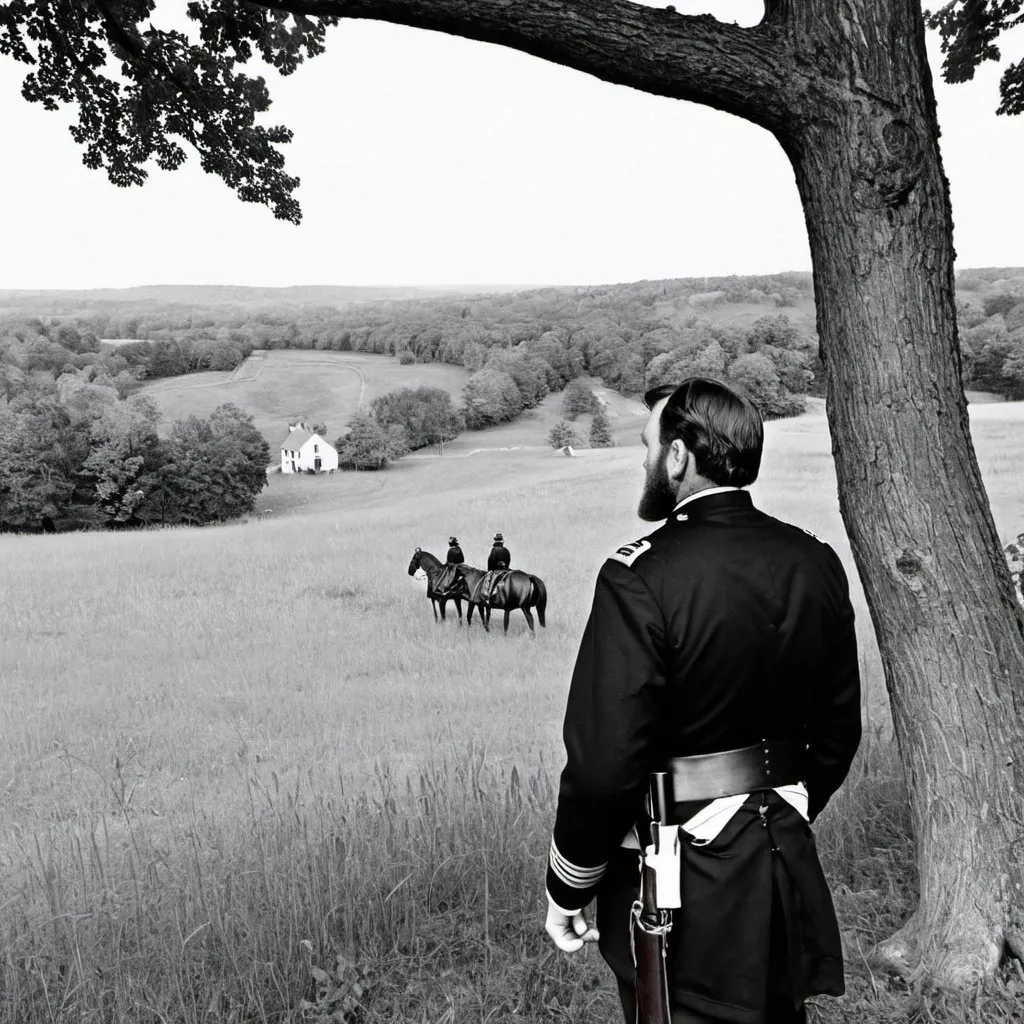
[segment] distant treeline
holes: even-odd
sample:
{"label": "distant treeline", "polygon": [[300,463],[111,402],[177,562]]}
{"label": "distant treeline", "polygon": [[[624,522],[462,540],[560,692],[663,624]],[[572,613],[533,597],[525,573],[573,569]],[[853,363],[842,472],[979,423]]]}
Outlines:
{"label": "distant treeline", "polygon": [[[388,354],[404,362],[447,362],[471,371],[458,406],[412,389],[377,403],[356,433],[392,453],[446,441],[463,428],[475,429],[512,419],[586,373],[623,394],[636,395],[657,384],[700,373],[721,377],[751,397],[768,418],[802,411],[804,395],[821,387],[815,335],[786,316],[786,309],[811,302],[811,274],[791,273],[757,277],[696,278],[592,287],[556,288],[486,295],[320,304],[320,295],[336,297],[330,289],[258,290],[259,301],[246,304],[246,290],[214,289],[216,300],[202,307],[200,288],[193,304],[162,300],[163,289],[142,290],[146,298],[121,300],[97,295],[0,293],[0,526],[11,529],[70,508],[92,507],[109,522],[192,522],[236,514],[247,502],[230,495],[219,509],[199,509],[187,475],[174,477],[189,460],[182,445],[198,444],[199,427],[171,428],[170,436],[157,434],[155,410],[132,396],[144,380],[206,370],[232,370],[255,349],[308,349]],[[994,268],[960,272],[957,305],[966,386],[1024,399],[1024,270]],[[159,470],[170,483],[158,505],[132,483]],[[749,327],[730,322],[725,308],[732,304],[765,308]],[[70,394],[94,396],[96,406],[111,407],[96,416],[67,406]],[[92,447],[109,443],[132,462],[110,461],[104,470]],[[107,425],[119,417],[135,425],[111,435]],[[247,435],[243,447],[256,465],[255,441]],[[222,432],[239,440],[246,431],[221,425]],[[101,339],[139,339],[113,348]],[[38,315],[51,302],[52,314]]]}
{"label": "distant treeline", "polygon": [[[748,356],[733,375],[738,383],[758,378],[767,416],[787,414],[794,406],[788,399],[795,383],[803,391],[814,368],[814,339],[780,317],[771,318],[769,311],[793,305],[810,296],[811,275],[794,273],[762,277],[699,278],[583,288],[550,288],[518,293],[349,304],[341,308],[305,302],[244,308],[225,302],[205,307],[139,301],[127,303],[82,298],[80,309],[63,293],[57,316],[27,316],[24,306],[0,320],[0,360],[28,372],[44,370],[53,374],[98,365],[123,394],[138,381],[205,370],[231,370],[255,349],[297,348],[390,354],[405,362],[444,362],[490,373],[470,382],[465,402],[467,426],[475,427],[511,417],[537,403],[536,390],[558,389],[583,372],[595,374],[608,386],[627,394],[641,394],[651,379],[690,365],[725,374],[733,361]],[[704,315],[714,307],[737,302],[764,304],[769,317],[755,334]],[[511,376],[520,392],[521,405],[511,391],[493,377],[495,373]],[[100,348],[103,338],[139,338],[136,343]]]}
{"label": "distant treeline", "polygon": [[[98,361],[125,394],[137,381],[207,370],[231,370],[255,349],[295,348],[387,354],[408,362],[445,362],[481,371],[493,350],[535,355],[547,362],[561,382],[586,371],[626,395],[643,392],[652,360],[681,364],[716,340],[727,361],[761,352],[774,362],[783,395],[792,389],[792,362],[749,342],[748,331],[723,322],[724,307],[739,303],[764,305],[766,315],[812,300],[812,280],[807,272],[763,276],[694,278],[592,287],[557,288],[464,297],[345,302],[344,295],[374,296],[374,289],[303,289],[159,288],[77,293],[0,293],[0,361],[56,372],[66,364],[79,368]],[[966,385],[1016,397],[1020,390],[1020,325],[1024,272],[1019,267],[963,270],[958,277]],[[791,348],[809,357],[802,368],[816,372],[816,341],[811,331],[784,329],[770,348]],[[100,338],[136,338],[141,342],[100,352]],[[752,368],[744,363],[736,375],[750,378]],[[721,360],[714,351],[709,361],[716,369]],[[53,315],[38,315],[50,301]]]}

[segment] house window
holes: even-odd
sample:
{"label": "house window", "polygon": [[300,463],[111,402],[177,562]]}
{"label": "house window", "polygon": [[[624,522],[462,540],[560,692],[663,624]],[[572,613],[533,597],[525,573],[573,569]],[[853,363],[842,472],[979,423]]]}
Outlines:
{"label": "house window", "polygon": [[314,444],[314,453],[319,453],[319,446],[318,444]]}

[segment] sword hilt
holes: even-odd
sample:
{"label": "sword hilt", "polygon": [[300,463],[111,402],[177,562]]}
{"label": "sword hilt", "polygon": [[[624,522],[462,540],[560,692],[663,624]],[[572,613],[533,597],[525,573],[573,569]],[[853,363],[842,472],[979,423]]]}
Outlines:
{"label": "sword hilt", "polygon": [[668,816],[672,804],[670,775],[664,772],[650,773],[649,780],[649,797],[651,816],[655,822],[664,823]]}

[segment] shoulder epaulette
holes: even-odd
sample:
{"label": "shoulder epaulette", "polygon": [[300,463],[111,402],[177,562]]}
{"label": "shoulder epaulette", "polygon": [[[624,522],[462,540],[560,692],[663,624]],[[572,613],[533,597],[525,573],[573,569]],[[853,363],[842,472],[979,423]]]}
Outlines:
{"label": "shoulder epaulette", "polygon": [[647,551],[651,549],[651,542],[647,539],[641,539],[621,546],[614,551],[609,557],[619,561],[628,566],[631,566],[635,560]]}
{"label": "shoulder epaulette", "polygon": [[823,540],[810,530],[804,527],[798,526],[800,530],[820,543],[824,544],[825,542]]}

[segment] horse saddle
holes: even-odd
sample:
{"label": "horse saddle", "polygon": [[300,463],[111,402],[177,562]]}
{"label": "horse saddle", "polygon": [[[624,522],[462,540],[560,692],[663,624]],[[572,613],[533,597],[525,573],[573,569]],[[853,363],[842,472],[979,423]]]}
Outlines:
{"label": "horse saddle", "polygon": [[433,589],[436,596],[444,596],[446,597],[457,596],[455,592],[461,590],[460,584],[461,580],[459,576],[457,564],[447,564],[439,576],[436,584]]}
{"label": "horse saddle", "polygon": [[481,580],[479,593],[480,603],[491,604],[499,594],[503,583],[511,576],[512,569],[497,569],[488,571]]}

